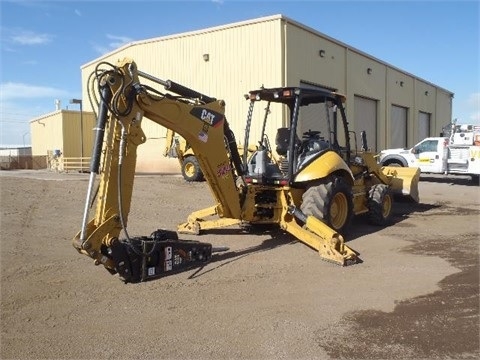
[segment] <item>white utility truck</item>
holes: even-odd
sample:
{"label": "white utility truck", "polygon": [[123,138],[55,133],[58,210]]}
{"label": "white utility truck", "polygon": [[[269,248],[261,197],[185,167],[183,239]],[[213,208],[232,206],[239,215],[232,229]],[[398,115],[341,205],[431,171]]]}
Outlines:
{"label": "white utility truck", "polygon": [[474,181],[478,182],[480,174],[480,125],[457,125],[455,121],[445,127],[441,137],[428,137],[423,140],[410,149],[401,148],[384,150],[380,152],[377,159],[379,164],[385,166],[418,167],[422,173],[455,174],[470,175]]}

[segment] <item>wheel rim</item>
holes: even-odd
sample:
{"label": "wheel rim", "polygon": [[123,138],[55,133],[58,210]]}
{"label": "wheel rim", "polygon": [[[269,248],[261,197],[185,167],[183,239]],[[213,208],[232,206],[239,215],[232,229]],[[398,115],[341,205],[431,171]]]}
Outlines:
{"label": "wheel rim", "polygon": [[345,224],[348,216],[348,204],[347,197],[342,193],[336,193],[332,200],[332,203],[330,209],[330,222],[333,228],[337,230],[342,228]]}
{"label": "wheel rim", "polygon": [[186,163],[184,169],[185,169],[185,173],[188,177],[192,177],[194,175],[195,171],[195,166],[193,164],[189,163]]}
{"label": "wheel rim", "polygon": [[384,200],[382,206],[382,214],[383,218],[387,218],[389,215],[391,211],[392,207],[392,201],[391,196],[387,194],[384,198]]}

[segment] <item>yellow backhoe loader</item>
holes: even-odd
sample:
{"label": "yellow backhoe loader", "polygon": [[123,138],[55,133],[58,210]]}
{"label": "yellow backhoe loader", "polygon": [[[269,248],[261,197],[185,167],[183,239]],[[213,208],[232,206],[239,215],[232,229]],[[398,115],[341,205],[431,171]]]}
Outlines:
{"label": "yellow backhoe loader", "polygon": [[[290,115],[289,123],[278,131],[275,142],[276,148],[272,149],[265,133],[266,115],[258,129],[262,129],[257,150],[250,157],[247,150],[239,153],[234,135],[225,117],[225,103],[169,80],[162,80],[139,70],[132,59],[124,59],[115,65],[103,62],[98,64],[91,78],[98,83],[99,101],[95,140],[82,225],[73,240],[74,247],[80,252],[94,259],[95,264],[101,264],[112,273],[117,273],[127,282],[137,282],[159,277],[200,265],[209,261],[215,249],[208,243],[178,239],[177,233],[199,234],[210,229],[239,224],[271,224],[279,227],[318,252],[321,258],[343,266],[359,262],[358,254],[347,246],[341,233],[348,225],[353,214],[368,213],[371,221],[378,224],[385,224],[391,214],[394,190],[417,200],[419,172],[411,168],[409,173],[398,174],[397,168],[380,168],[371,153],[351,151],[350,136],[343,106],[344,96],[327,91],[292,87],[251,91],[247,97],[250,103],[246,125],[244,149],[248,149],[250,131],[253,124],[253,106],[260,101],[268,102],[267,113],[271,104]],[[146,141],[141,125],[144,117],[177,133],[189,143],[196,155],[214,199],[213,206],[194,212],[175,231],[155,230],[148,236],[130,237],[126,229],[134,182],[137,147]],[[314,129],[299,134],[300,110],[311,104],[319,104],[326,111],[329,131],[325,138]],[[141,83],[140,77],[164,87],[167,93]],[[90,219],[89,210],[95,201],[95,215]],[[337,130],[339,112],[341,116],[342,131]],[[96,177],[99,173],[101,177],[96,190]],[[126,238],[120,239],[122,230]]]}

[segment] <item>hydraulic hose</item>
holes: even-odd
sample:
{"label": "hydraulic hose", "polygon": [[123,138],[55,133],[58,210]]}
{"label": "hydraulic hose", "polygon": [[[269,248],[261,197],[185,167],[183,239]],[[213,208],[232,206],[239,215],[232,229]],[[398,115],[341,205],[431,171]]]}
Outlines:
{"label": "hydraulic hose", "polygon": [[108,117],[108,103],[111,101],[112,93],[110,88],[106,83],[101,86],[101,100],[99,106],[99,111],[97,119],[96,127],[94,128],[95,134],[94,146],[92,153],[92,160],[90,166],[90,171],[97,174],[99,173],[99,169],[103,143],[105,130],[106,125]]}
{"label": "hydraulic hose", "polygon": [[99,106],[99,111],[96,126],[94,130],[96,132],[90,167],[90,174],[87,195],[84,210],[80,236],[80,242],[82,247],[86,239],[86,226],[87,228],[89,210],[95,181],[95,175],[99,173],[100,162],[104,137],[105,129],[108,117],[108,104],[113,96],[109,86],[105,83],[100,85],[101,87],[101,100]]}

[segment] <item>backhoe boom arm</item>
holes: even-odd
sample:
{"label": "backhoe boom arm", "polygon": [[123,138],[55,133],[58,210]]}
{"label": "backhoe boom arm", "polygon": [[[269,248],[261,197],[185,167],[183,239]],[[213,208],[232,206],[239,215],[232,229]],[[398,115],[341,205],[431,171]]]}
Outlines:
{"label": "backhoe boom arm", "polygon": [[[186,254],[180,261],[182,266],[193,265],[210,259],[211,245],[202,243],[194,244],[177,240],[174,247],[164,242],[175,237],[170,231],[168,239],[158,232],[141,239],[130,239],[127,230],[127,223],[130,207],[135,173],[137,146],[147,141],[141,126],[144,117],[177,133],[187,140],[198,155],[200,164],[217,203],[217,212],[222,216],[238,218],[240,214],[239,194],[235,184],[236,173],[241,173],[241,162],[236,146],[231,146],[235,141],[224,114],[225,102],[207,96],[169,80],[164,81],[139,71],[133,61],[125,59],[112,69],[101,71],[97,77],[99,85],[100,99],[95,140],[90,170],[90,177],[81,230],[74,238],[73,244],[76,249],[94,259],[96,264],[102,264],[113,273],[119,272],[124,278],[130,281],[145,279],[145,272],[154,272],[157,277],[177,250]],[[139,76],[162,85],[167,89],[179,95],[163,94],[150,87],[140,83]],[[94,218],[89,219],[89,211],[93,198],[96,174],[100,174],[100,178]],[[153,257],[163,258],[155,263],[137,267],[138,262],[152,262]],[[127,239],[124,243],[118,239],[122,229]]]}

